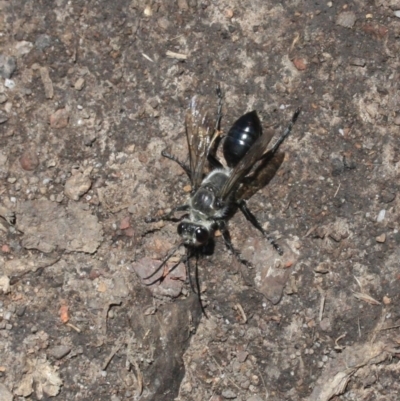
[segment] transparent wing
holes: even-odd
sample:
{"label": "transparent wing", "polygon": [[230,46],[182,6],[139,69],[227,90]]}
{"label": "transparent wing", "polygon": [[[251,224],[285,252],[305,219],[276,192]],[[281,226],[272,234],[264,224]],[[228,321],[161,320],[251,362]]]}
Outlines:
{"label": "transparent wing", "polygon": [[245,200],[249,199],[257,192],[261,189],[268,185],[268,184],[272,179],[275,175],[284,160],[285,154],[284,152],[274,153],[268,151],[263,157],[261,162],[259,164],[251,174],[245,177],[242,182],[235,194],[235,200]]}
{"label": "transparent wing", "polygon": [[245,155],[242,159],[234,168],[225,184],[222,188],[220,194],[218,194],[219,199],[225,200],[232,192],[232,191],[236,190],[244,178],[250,171],[256,162],[260,160],[263,156],[266,151],[268,145],[270,141],[274,134],[274,130],[268,130],[259,138],[257,140]]}
{"label": "transparent wing", "polygon": [[213,124],[210,119],[208,114],[204,109],[204,104],[200,98],[196,96],[191,99],[186,115],[186,133],[189,152],[190,174],[192,186],[192,190],[196,190],[200,185],[203,179],[205,172],[205,165],[208,155],[213,143],[220,133],[215,130]]}

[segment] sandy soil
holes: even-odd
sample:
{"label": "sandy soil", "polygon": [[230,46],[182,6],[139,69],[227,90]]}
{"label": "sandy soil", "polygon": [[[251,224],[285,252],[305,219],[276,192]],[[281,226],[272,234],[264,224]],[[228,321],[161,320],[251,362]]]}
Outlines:
{"label": "sandy soil", "polygon": [[[0,400],[44,400],[253,401],[398,400],[400,365],[400,193],[400,0],[299,2],[186,0],[168,1],[47,1],[2,1],[0,8]],[[220,84],[224,94],[222,129],[225,133],[244,112],[256,109],[264,127],[274,129],[279,136],[298,106],[303,111],[282,149],[286,157],[272,181],[248,200],[251,210],[284,250],[282,258],[239,212],[229,222],[233,244],[253,267],[242,266],[217,236],[214,251],[198,260],[199,281],[207,316],[202,315],[197,296],[191,291],[183,264],[160,282],[148,286],[144,279],[179,241],[174,222],[145,223],[145,219],[185,202],[190,190],[188,178],[179,166],[159,155],[164,148],[186,161],[185,113],[190,97],[201,94],[216,111],[216,86]],[[173,259],[179,262],[183,249]]]}

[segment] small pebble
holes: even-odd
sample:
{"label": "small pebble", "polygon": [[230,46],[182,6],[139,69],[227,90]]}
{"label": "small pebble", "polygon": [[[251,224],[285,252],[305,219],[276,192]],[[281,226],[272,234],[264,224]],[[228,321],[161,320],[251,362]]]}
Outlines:
{"label": "small pebble", "polygon": [[395,198],[397,193],[393,192],[390,191],[386,189],[384,190],[383,190],[380,196],[380,198],[381,202],[385,203],[389,203],[393,201]]}
{"label": "small pebble", "polygon": [[2,292],[5,294],[9,292],[10,290],[10,280],[7,275],[6,277],[5,275],[0,277],[0,292]]}
{"label": "small pebble", "polygon": [[148,17],[153,15],[153,13],[152,9],[150,5],[147,5],[144,10],[144,12],[143,10],[145,16],[149,16]]}
{"label": "small pebble", "polygon": [[247,390],[249,388],[251,383],[250,382],[248,379],[246,379],[241,382],[240,383],[240,387]]}
{"label": "small pebble", "polygon": [[244,351],[239,351],[237,355],[237,357],[238,361],[242,363],[246,360],[248,356],[248,352]]}
{"label": "small pebble", "polygon": [[346,28],[352,28],[354,25],[356,21],[356,16],[354,12],[350,11],[344,11],[339,14],[336,21],[336,24],[342,26]]}
{"label": "small pebble", "polygon": [[1,251],[4,253],[10,253],[11,251],[10,246],[7,244],[5,244],[1,246]]}
{"label": "small pebble", "polygon": [[184,10],[185,11],[189,9],[189,8],[188,4],[186,0],[179,0],[177,1],[178,7],[180,10]]}
{"label": "small pebble", "polygon": [[75,82],[74,87],[76,90],[81,91],[83,89],[85,82],[86,81],[82,78],[80,78]]}
{"label": "small pebble", "polygon": [[302,58],[295,58],[294,60],[293,58],[293,63],[297,70],[302,71],[303,71],[307,68],[307,64],[305,60]]}
{"label": "small pebble", "polygon": [[59,345],[53,347],[48,350],[48,353],[56,359],[60,359],[62,358],[71,352],[71,348],[69,346],[63,345]]}
{"label": "small pebble", "polygon": [[383,298],[383,302],[386,306],[387,305],[391,304],[391,298],[387,297],[389,296],[384,296]]}
{"label": "small pebble", "polygon": [[384,243],[386,240],[386,234],[384,233],[376,237],[376,241],[379,243]]}
{"label": "small pebble", "polygon": [[14,58],[13,57],[2,54],[0,54],[0,76],[5,79],[9,79],[12,75],[16,69],[16,62]]}
{"label": "small pebble", "polygon": [[16,311],[16,315],[19,317],[21,317],[25,314],[26,308],[26,306],[24,305],[22,306],[17,307]]}
{"label": "small pebble", "polygon": [[120,227],[118,227],[122,230],[128,229],[130,226],[130,216],[126,216],[126,217],[122,219],[120,223]]}
{"label": "small pebble", "polygon": [[327,318],[325,318],[321,320],[320,324],[319,324],[322,331],[330,331],[331,329],[331,323],[329,319]]}
{"label": "small pebble", "polygon": [[15,86],[15,82],[13,80],[9,79],[5,79],[4,85],[9,89],[13,89]]}
{"label": "small pebble", "polygon": [[80,197],[86,193],[91,187],[92,183],[89,177],[83,173],[79,172],[70,177],[66,182],[64,189],[64,193],[69,199],[73,200],[78,201]]}
{"label": "small pebble", "polygon": [[27,148],[21,156],[19,160],[21,166],[24,170],[28,171],[32,171],[36,169],[38,167],[39,161],[36,151],[35,147],[28,149]]}
{"label": "small pebble", "polygon": [[221,394],[222,394],[222,396],[226,399],[233,399],[237,398],[237,396],[232,390],[228,389],[227,390],[223,390]]}
{"label": "small pebble", "polygon": [[162,18],[159,18],[157,22],[159,27],[164,30],[167,30],[170,26],[170,22],[164,17],[160,17]]}
{"label": "small pebble", "polygon": [[327,262],[323,262],[321,263],[313,270],[317,273],[324,274],[329,273],[330,269],[330,264]]}
{"label": "small pebble", "polygon": [[35,46],[39,49],[42,50],[50,46],[51,44],[51,37],[45,34],[42,34],[38,36],[35,42]]}
{"label": "small pebble", "polygon": [[7,114],[2,111],[0,111],[0,124],[2,124],[6,122],[7,120],[8,122],[8,118]]}
{"label": "small pebble", "polygon": [[50,127],[58,129],[65,128],[68,124],[69,119],[69,115],[68,111],[64,108],[65,109],[60,109],[58,110],[50,116]]}
{"label": "small pebble", "polygon": [[350,65],[363,67],[367,64],[366,63],[365,59],[359,58],[357,57],[355,57],[350,60]]}
{"label": "small pebble", "polygon": [[385,217],[386,211],[387,210],[384,209],[380,210],[378,215],[377,218],[377,222],[381,222],[383,221]]}

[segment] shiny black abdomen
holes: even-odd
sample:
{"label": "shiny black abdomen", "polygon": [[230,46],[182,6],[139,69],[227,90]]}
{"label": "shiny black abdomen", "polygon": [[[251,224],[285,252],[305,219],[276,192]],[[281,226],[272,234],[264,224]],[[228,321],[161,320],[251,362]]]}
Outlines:
{"label": "shiny black abdomen", "polygon": [[223,146],[223,151],[224,157],[229,167],[235,167],[255,142],[262,134],[262,129],[260,121],[256,111],[252,111],[241,116],[233,125],[226,136]]}

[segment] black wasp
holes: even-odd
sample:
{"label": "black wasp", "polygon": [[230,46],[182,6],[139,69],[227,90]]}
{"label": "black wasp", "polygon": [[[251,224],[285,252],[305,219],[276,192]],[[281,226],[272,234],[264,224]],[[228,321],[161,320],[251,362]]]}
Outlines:
{"label": "black wasp", "polygon": [[[268,235],[246,205],[246,200],[269,182],[283,161],[284,154],[276,152],[280,145],[289,134],[301,110],[296,110],[288,126],[270,150],[266,150],[274,134],[273,129],[263,133],[260,121],[256,111],[247,112],[235,122],[225,137],[221,136],[219,128],[221,118],[222,96],[219,87],[217,93],[219,97],[218,114],[216,124],[211,121],[199,98],[195,96],[191,100],[186,115],[186,132],[189,154],[189,166],[163,150],[162,155],[178,163],[187,174],[191,182],[191,193],[187,202],[174,208],[169,213],[159,217],[148,219],[147,223],[162,220],[180,221],[177,230],[183,240],[168,253],[159,267],[149,278],[155,275],[167,262],[180,246],[185,245],[187,250],[186,256],[180,262],[185,261],[190,279],[189,258],[193,255],[197,256],[214,242],[215,231],[220,231],[227,247],[243,263],[247,264],[232,244],[226,222],[239,208],[247,220],[265,236],[279,254],[283,253],[280,247]],[[221,140],[226,166],[219,161],[216,155]],[[179,218],[175,217],[175,212],[187,212]],[[196,279],[197,293],[200,294],[196,268]]]}

